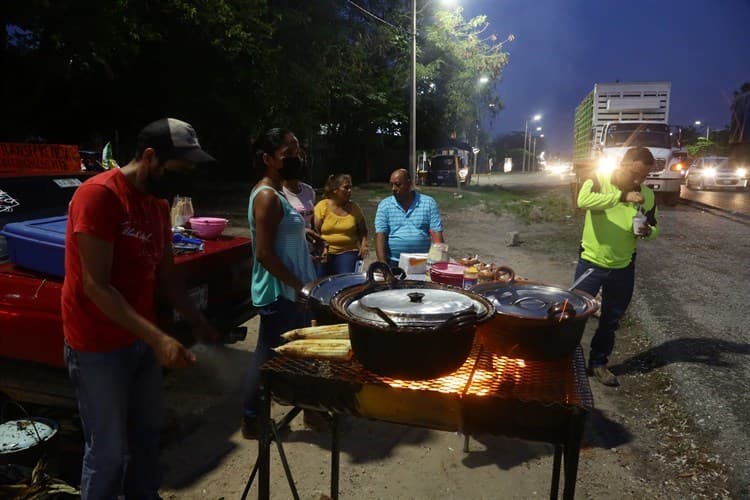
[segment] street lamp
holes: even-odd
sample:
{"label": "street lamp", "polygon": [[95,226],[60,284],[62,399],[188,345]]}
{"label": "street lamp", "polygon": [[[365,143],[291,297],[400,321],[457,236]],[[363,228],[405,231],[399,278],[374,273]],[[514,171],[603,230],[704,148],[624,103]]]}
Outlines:
{"label": "street lamp", "polygon": [[[537,137],[540,138],[544,138],[544,134],[539,134],[538,136],[534,136],[533,139],[532,161],[531,168],[532,171],[536,171],[536,164],[537,160],[536,151],[536,143]],[[543,127],[537,127],[537,131],[541,131]]]}
{"label": "street lamp", "polygon": [[[527,155],[528,149],[530,145],[530,138],[528,135],[528,130],[529,120],[528,117],[525,121],[525,125],[524,142],[523,150],[522,171],[526,172],[527,168]],[[532,117],[532,121],[535,122],[541,120],[542,116],[541,114],[537,114]]]}
{"label": "street lamp", "polygon": [[[710,128],[707,124],[706,126],[706,137],[707,141],[709,138]],[[696,127],[700,127],[702,123],[700,120],[696,120],[694,123],[694,124]]]}

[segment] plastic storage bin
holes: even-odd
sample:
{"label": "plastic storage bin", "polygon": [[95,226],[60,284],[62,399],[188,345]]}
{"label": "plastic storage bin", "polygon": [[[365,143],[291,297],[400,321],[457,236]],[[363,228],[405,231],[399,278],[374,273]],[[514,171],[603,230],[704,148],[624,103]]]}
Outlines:
{"label": "plastic storage bin", "polygon": [[64,259],[65,251],[65,236],[68,216],[53,217],[6,224],[1,233],[7,240],[9,259],[14,265],[58,277],[63,277],[65,273]]}

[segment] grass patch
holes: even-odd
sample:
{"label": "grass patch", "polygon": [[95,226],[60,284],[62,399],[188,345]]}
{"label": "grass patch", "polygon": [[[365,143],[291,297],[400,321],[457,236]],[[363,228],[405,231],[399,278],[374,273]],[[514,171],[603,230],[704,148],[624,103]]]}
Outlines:
{"label": "grass patch", "polygon": [[[568,191],[559,189],[515,190],[506,189],[500,186],[471,186],[461,190],[462,198],[456,197],[456,188],[432,187],[423,187],[419,191],[435,198],[441,210],[450,211],[458,211],[478,206],[485,212],[499,215],[506,214],[514,215],[527,224],[538,222],[557,222],[564,221],[574,216],[575,212]],[[380,184],[367,184],[358,186],[365,193],[368,198],[382,198],[391,195],[391,190]]]}

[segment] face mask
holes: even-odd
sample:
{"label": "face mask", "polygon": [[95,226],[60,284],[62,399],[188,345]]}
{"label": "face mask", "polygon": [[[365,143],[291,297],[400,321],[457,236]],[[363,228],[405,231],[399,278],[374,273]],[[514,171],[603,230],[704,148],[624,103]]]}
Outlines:
{"label": "face mask", "polygon": [[154,197],[171,200],[176,194],[190,195],[192,185],[191,178],[186,173],[180,173],[164,170],[159,178],[155,178],[150,175],[147,180],[146,191]]}
{"label": "face mask", "polygon": [[286,157],[282,160],[283,162],[282,167],[279,171],[279,173],[284,180],[296,179],[300,178],[303,171],[305,165],[303,161],[298,157]]}

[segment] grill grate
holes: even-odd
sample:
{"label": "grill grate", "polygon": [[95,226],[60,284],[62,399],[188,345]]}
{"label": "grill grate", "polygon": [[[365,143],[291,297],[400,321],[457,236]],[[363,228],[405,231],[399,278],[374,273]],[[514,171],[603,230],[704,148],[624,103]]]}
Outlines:
{"label": "grill grate", "polygon": [[499,356],[483,345],[476,342],[467,360],[456,372],[441,378],[420,381],[395,379],[378,375],[367,370],[355,360],[348,362],[338,362],[277,356],[264,365],[263,369],[296,377],[322,379],[357,385],[377,385],[387,389],[433,392],[459,396],[488,397],[540,403],[547,405],[574,406],[589,409],[593,408],[593,399],[586,377],[582,350],[579,346],[572,356],[550,361],[532,361]]}

